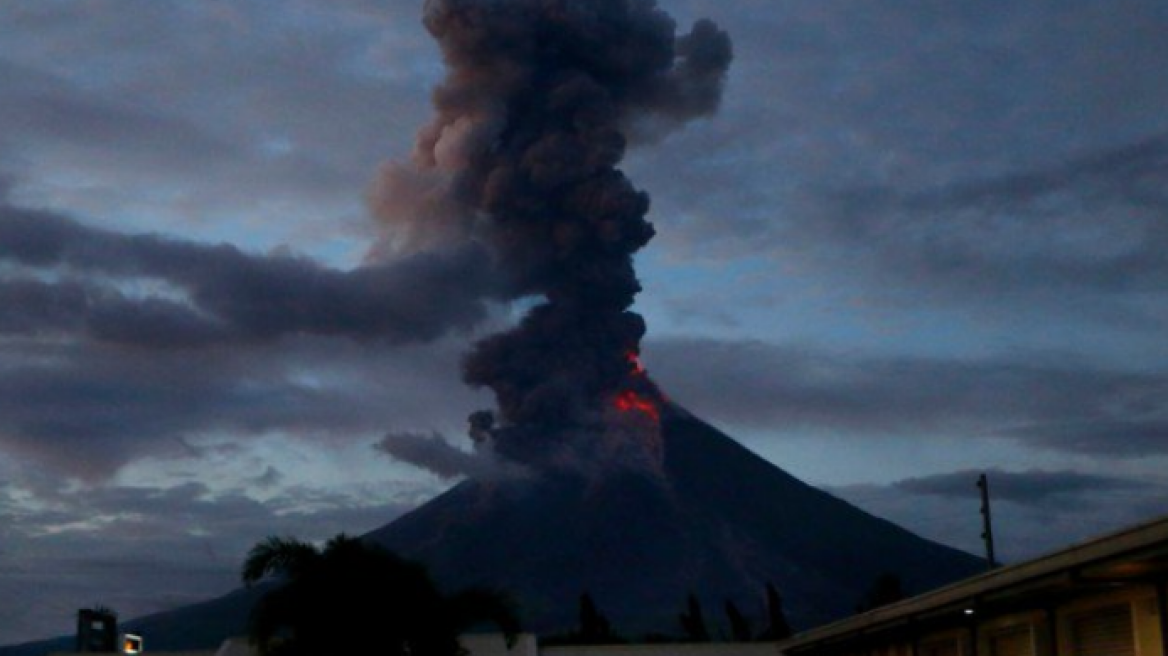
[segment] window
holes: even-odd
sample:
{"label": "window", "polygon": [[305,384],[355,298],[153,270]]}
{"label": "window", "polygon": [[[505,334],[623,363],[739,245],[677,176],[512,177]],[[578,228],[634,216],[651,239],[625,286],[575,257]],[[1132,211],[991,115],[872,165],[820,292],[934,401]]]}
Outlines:
{"label": "window", "polygon": [[1069,622],[1072,656],[1135,656],[1134,631],[1130,604],[1121,604],[1101,608],[1071,616]]}
{"label": "window", "polygon": [[990,656],[1035,656],[1034,642],[1031,625],[1023,625],[996,631],[990,634],[989,639]]}
{"label": "window", "polygon": [[918,649],[919,656],[961,656],[961,652],[958,640],[955,638],[947,638],[949,639],[933,640],[922,642]]}

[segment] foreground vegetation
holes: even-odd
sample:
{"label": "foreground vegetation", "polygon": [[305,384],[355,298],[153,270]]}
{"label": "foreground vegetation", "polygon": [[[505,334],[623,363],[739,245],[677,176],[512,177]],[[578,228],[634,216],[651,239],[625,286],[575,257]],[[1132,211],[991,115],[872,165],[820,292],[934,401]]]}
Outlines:
{"label": "foreground vegetation", "polygon": [[461,651],[457,636],[477,624],[494,623],[512,644],[521,628],[516,611],[505,597],[492,591],[470,589],[450,595],[442,595],[423,566],[376,546],[342,534],[330,540],[322,549],[297,539],[269,537],[251,549],[242,570],[242,581],[249,586],[268,580],[273,585],[254,608],[249,621],[249,638],[264,656],[324,656],[374,653],[389,656],[457,656]]}

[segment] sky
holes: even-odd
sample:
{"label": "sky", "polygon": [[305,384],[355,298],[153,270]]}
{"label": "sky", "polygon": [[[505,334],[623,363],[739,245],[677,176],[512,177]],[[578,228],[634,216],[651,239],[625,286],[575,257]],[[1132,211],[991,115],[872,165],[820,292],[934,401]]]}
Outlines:
{"label": "sky", "polygon": [[[1168,511],[1168,142],[1168,7],[1154,0],[931,3],[824,0],[658,0],[683,29],[707,17],[729,32],[735,53],[718,113],[633,144],[621,169],[651,197],[656,236],[636,258],[643,289],[636,306],[649,323],[642,362],[669,397],[799,478],[932,539],[980,554],[977,474],[991,477],[999,557],[1013,562]],[[436,435],[465,450],[466,416],[492,399],[460,382],[459,359],[475,338],[512,324],[525,305],[495,302],[464,258],[442,253],[372,257],[390,229],[378,218],[376,184],[388,167],[407,160],[444,67],[415,2],[332,1],[20,0],[0,4],[0,644],[70,633],[75,609],[100,602],[128,617],[202,600],[234,588],[246,549],[272,533],[313,540],[380,527],[457,482],[393,459],[392,443]]]}

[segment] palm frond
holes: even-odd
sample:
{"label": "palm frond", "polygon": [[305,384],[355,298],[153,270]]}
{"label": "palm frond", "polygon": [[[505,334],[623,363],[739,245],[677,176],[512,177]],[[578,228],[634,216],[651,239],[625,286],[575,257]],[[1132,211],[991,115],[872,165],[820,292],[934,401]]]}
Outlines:
{"label": "palm frond", "polygon": [[241,579],[245,585],[250,586],[269,575],[293,576],[320,557],[320,553],[316,547],[308,543],[292,538],[283,538],[271,536],[256,544],[249,552],[241,572]]}

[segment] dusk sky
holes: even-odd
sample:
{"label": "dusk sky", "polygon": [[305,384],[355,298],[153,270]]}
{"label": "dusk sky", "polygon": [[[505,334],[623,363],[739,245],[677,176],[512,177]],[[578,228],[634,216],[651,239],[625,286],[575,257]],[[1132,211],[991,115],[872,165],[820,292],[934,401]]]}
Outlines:
{"label": "dusk sky", "polygon": [[[466,253],[427,249],[427,235],[399,235],[381,198],[388,172],[409,159],[416,133],[431,116],[430,92],[444,74],[441,52],[421,24],[420,1],[17,0],[0,5],[0,645],[71,632],[75,609],[101,602],[129,618],[231,591],[247,548],[272,533],[314,540],[377,528],[458,482],[391,458],[422,436],[438,435],[467,451],[466,416],[493,401],[460,382],[460,358],[475,338],[511,324],[531,302],[502,303]],[[656,236],[636,258],[643,289],[635,307],[649,323],[642,362],[669,397],[793,475],[931,539],[981,554],[976,475],[987,471],[994,490],[998,556],[1015,561],[1168,512],[1168,40],[1168,5],[1156,0],[965,1],[658,0],[684,31],[706,17],[728,32],[735,52],[720,109],[711,117],[636,134],[622,168],[651,198]]]}

